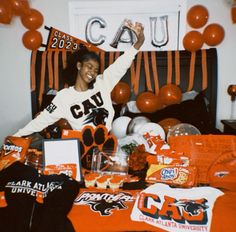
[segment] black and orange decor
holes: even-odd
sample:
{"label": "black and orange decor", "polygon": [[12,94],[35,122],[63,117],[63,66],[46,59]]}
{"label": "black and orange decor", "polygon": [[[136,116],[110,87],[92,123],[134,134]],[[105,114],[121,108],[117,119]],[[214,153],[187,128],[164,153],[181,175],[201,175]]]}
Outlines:
{"label": "black and orange decor", "polygon": [[[131,100],[135,99],[139,93],[146,91],[153,91],[157,96],[161,87],[167,84],[174,84],[180,87],[183,92],[194,90],[198,92],[203,91],[210,103],[210,110],[212,115],[216,115],[216,99],[215,99],[217,88],[217,51],[214,47],[210,49],[203,49],[196,52],[182,51],[140,51],[137,55],[130,68],[121,80],[125,82],[130,86],[131,92]],[[57,91],[65,87],[62,78],[62,71],[66,66],[67,60],[72,51],[64,50],[58,50],[37,51],[33,51],[31,55],[31,86],[32,110],[33,116],[43,108],[43,99],[49,90],[56,90]],[[123,52],[112,52],[98,51],[101,61],[100,73],[101,72],[118,58]]]}

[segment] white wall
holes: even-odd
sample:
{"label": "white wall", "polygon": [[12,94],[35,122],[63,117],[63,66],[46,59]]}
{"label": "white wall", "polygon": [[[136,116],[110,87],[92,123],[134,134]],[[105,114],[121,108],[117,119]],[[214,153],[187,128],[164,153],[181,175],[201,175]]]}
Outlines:
{"label": "white wall", "polygon": [[[0,24],[0,71],[1,69],[0,79],[0,145],[6,136],[11,134],[31,120],[31,107],[30,84],[30,56],[31,52],[24,47],[21,40],[23,34],[26,30],[21,23],[19,17],[14,17],[10,25],[6,25]],[[236,47],[235,43],[236,35],[236,24],[232,24],[230,14],[230,7],[226,4],[227,0],[187,0],[188,8],[196,4],[201,4],[206,6],[210,15],[208,23],[214,22],[219,23],[225,28],[225,38],[223,42],[217,46],[218,54],[218,85],[217,118],[217,127],[222,130],[221,119],[226,119],[230,117],[231,104],[229,96],[227,94],[227,88],[229,84],[236,83],[236,59],[234,56],[236,53]],[[65,32],[69,32],[68,0],[30,0],[31,7],[40,11],[44,17],[44,25],[55,27]],[[45,44],[49,32],[42,27],[39,29],[43,36]],[[138,1],[145,3],[145,0]]]}

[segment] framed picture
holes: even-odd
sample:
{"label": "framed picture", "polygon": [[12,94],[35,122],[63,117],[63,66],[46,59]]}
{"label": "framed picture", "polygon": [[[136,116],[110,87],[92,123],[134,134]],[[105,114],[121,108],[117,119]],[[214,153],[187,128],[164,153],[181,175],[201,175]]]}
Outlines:
{"label": "framed picture", "polygon": [[[80,152],[80,143],[78,139],[45,139],[43,142],[44,164],[45,168],[44,169],[48,174],[52,173],[56,173],[61,174],[61,173],[68,174],[73,177],[78,181],[82,181],[81,163]],[[76,167],[75,169],[73,168]]]}

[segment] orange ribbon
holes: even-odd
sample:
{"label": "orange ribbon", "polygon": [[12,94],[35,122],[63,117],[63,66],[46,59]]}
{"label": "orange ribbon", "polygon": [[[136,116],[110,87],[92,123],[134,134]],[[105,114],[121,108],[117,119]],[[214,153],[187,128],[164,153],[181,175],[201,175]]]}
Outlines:
{"label": "orange ribbon", "polygon": [[150,76],[149,64],[148,57],[148,52],[143,52],[144,54],[144,65],[145,71],[146,81],[147,89],[148,91],[152,91],[151,81]]}
{"label": "orange ribbon", "polygon": [[36,59],[37,51],[33,51],[31,55],[31,66],[30,70],[31,84],[31,91],[35,91],[36,87],[36,82],[35,71]]}
{"label": "orange ribbon", "polygon": [[45,74],[46,64],[46,60],[47,52],[43,52],[42,54],[41,63],[41,73],[40,80],[39,93],[38,102],[39,100],[39,105],[40,107],[42,103],[43,91],[44,93],[45,79]]}
{"label": "orange ribbon", "polygon": [[167,84],[170,84],[172,80],[172,53],[171,51],[167,51]]}
{"label": "orange ribbon", "polygon": [[207,68],[207,61],[206,50],[202,50],[202,90],[205,90],[206,89],[208,84],[207,81],[207,75],[208,77]]}
{"label": "orange ribbon", "polygon": [[189,83],[187,91],[188,91],[192,90],[194,81],[195,65],[196,56],[196,52],[191,52],[190,65],[189,79]]}
{"label": "orange ribbon", "polygon": [[151,51],[151,55],[152,67],[154,82],[154,84],[155,94],[158,95],[159,91],[158,75],[157,69],[156,58],[156,53],[155,51]]}
{"label": "orange ribbon", "polygon": [[175,77],[176,85],[180,85],[180,65],[179,52],[177,49],[175,52]]}

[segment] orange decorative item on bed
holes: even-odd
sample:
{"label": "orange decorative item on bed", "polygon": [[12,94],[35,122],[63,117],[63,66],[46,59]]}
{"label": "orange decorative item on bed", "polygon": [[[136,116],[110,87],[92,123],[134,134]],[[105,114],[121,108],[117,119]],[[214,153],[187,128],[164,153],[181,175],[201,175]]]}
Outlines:
{"label": "orange decorative item on bed", "polygon": [[197,184],[209,184],[209,179],[208,172],[217,159],[226,152],[232,151],[236,151],[236,136],[230,135],[190,135],[188,136],[175,136],[169,137],[169,144],[171,148],[177,152],[184,152],[184,155],[190,157],[190,165],[193,165],[197,167]]}

